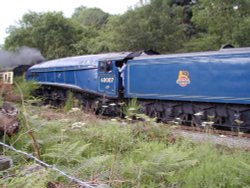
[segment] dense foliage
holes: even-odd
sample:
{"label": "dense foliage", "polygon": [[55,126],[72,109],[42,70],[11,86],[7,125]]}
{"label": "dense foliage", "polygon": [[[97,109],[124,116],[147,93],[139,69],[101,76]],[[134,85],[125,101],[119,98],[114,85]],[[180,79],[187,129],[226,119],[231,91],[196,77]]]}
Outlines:
{"label": "dense foliage", "polygon": [[250,29],[250,0],[196,0],[151,0],[151,4],[145,4],[130,10],[121,15],[110,15],[97,8],[87,8],[83,6],[76,8],[71,18],[65,18],[61,12],[51,12],[43,13],[29,12],[25,14],[17,25],[9,27],[8,31],[9,35],[5,41],[4,48],[8,50],[13,50],[21,46],[28,46],[38,48],[47,59],[83,54],[96,53],[115,51],[132,51],[146,49],[153,49],[162,53],[168,53],[194,51],[213,50],[217,50],[224,44],[229,43],[237,47],[242,47],[249,46],[250,42],[250,36],[248,33]]}

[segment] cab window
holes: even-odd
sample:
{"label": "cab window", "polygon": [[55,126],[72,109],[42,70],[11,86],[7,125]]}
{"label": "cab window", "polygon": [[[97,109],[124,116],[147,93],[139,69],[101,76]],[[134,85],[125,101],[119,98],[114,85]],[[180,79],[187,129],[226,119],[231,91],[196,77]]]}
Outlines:
{"label": "cab window", "polygon": [[108,73],[112,72],[113,67],[112,66],[112,61],[103,61],[105,62],[100,62],[99,67],[99,71],[102,72]]}

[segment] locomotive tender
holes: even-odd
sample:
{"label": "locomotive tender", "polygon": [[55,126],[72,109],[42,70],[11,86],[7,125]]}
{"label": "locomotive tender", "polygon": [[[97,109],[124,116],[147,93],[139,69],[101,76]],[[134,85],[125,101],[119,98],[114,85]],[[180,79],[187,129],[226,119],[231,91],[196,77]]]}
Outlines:
{"label": "locomotive tender", "polygon": [[[156,117],[160,120],[166,122],[171,121],[177,118],[184,123],[198,126],[202,125],[202,122],[213,121],[213,125],[225,127],[233,129],[238,128],[244,131],[250,131],[250,81],[248,80],[250,67],[250,48],[235,48],[231,49],[223,49],[219,51],[188,53],[165,55],[142,55],[137,57],[131,56],[130,52],[92,55],[65,58],[49,61],[33,66],[27,71],[27,80],[35,80],[43,86],[40,92],[47,97],[54,100],[66,100],[66,89],[74,91],[75,95],[88,107],[95,105],[97,101],[101,104],[105,104],[106,110],[112,113],[117,113],[119,109],[118,101],[122,101],[133,98],[137,98],[140,104],[142,112],[152,117]],[[126,62],[124,86],[118,68],[121,67]]]}

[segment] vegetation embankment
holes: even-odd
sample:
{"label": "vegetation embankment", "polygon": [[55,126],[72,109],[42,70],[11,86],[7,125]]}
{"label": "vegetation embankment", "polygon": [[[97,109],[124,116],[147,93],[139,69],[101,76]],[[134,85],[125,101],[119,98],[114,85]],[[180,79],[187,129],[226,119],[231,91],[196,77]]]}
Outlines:
{"label": "vegetation embankment", "polygon": [[[75,109],[66,113],[62,110],[31,106],[25,103],[25,117],[28,122],[29,126],[23,126],[21,132],[13,137],[9,138],[5,138],[4,142],[14,146],[16,148],[35,155],[34,142],[28,133],[32,130],[35,141],[39,145],[40,159],[48,163],[54,165],[63,171],[85,181],[98,184],[104,183],[114,187],[248,187],[250,183],[249,175],[250,171],[250,158],[249,153],[242,151],[218,149],[212,145],[208,144],[199,145],[184,139],[178,139],[169,133],[169,129],[166,125],[143,122],[132,124],[122,122],[101,120],[94,116]],[[60,182],[61,185],[66,185],[74,187],[73,183],[68,182],[66,178],[48,169],[36,172],[28,176],[24,174],[22,170],[23,166],[31,165],[33,161],[21,155],[9,150],[2,148],[2,154],[12,156],[15,165],[10,169],[1,173],[0,186],[16,187],[21,185],[24,187],[46,187],[49,182]]]}

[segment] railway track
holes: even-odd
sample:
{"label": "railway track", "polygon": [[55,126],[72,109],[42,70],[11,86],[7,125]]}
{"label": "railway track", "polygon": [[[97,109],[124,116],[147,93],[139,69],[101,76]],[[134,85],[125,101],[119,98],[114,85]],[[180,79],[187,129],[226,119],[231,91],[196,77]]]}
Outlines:
{"label": "railway track", "polygon": [[[175,126],[176,124],[176,129],[186,131],[191,132],[208,133],[213,135],[222,136],[233,137],[250,138],[250,133],[244,133],[239,131],[235,131],[225,130],[218,129],[212,126],[206,127],[201,127],[191,126],[190,123],[187,125],[182,125],[181,123],[177,124],[174,122]],[[131,117],[123,118],[120,117],[115,115],[105,114],[99,113],[99,114],[95,116],[104,120],[109,120],[114,119],[119,122],[126,121],[129,123],[135,123],[144,121],[146,122],[147,120],[145,119],[146,117],[152,120],[153,119],[145,115],[143,115],[144,117],[137,116],[137,114]],[[83,111],[86,111],[88,113],[96,113],[90,109],[86,109]],[[171,126],[172,123],[163,123],[170,126]],[[224,127],[220,127],[218,128],[222,128]]]}
{"label": "railway track", "polygon": [[221,135],[226,136],[235,137],[250,138],[250,134],[248,133],[236,132],[232,131],[220,130],[212,128],[208,129],[196,127],[189,126],[179,125],[176,129],[188,131],[193,132],[207,133],[220,136]]}
{"label": "railway track", "polygon": [[[190,132],[207,133],[208,133],[212,135],[222,136],[233,137],[237,137],[246,138],[250,139],[250,133],[245,133],[238,131],[223,130],[217,129],[213,127],[205,128],[201,127],[197,127],[188,125],[182,125],[178,124],[175,128],[178,130],[181,130]],[[123,121],[127,121],[130,123],[136,123],[145,120],[141,119],[137,120],[136,118],[129,118],[129,120],[125,118],[123,118],[114,117],[117,121],[121,122]],[[108,120],[113,119],[107,116],[102,115],[98,117],[100,117],[103,119]],[[171,126],[171,124],[165,123],[164,124]]]}

